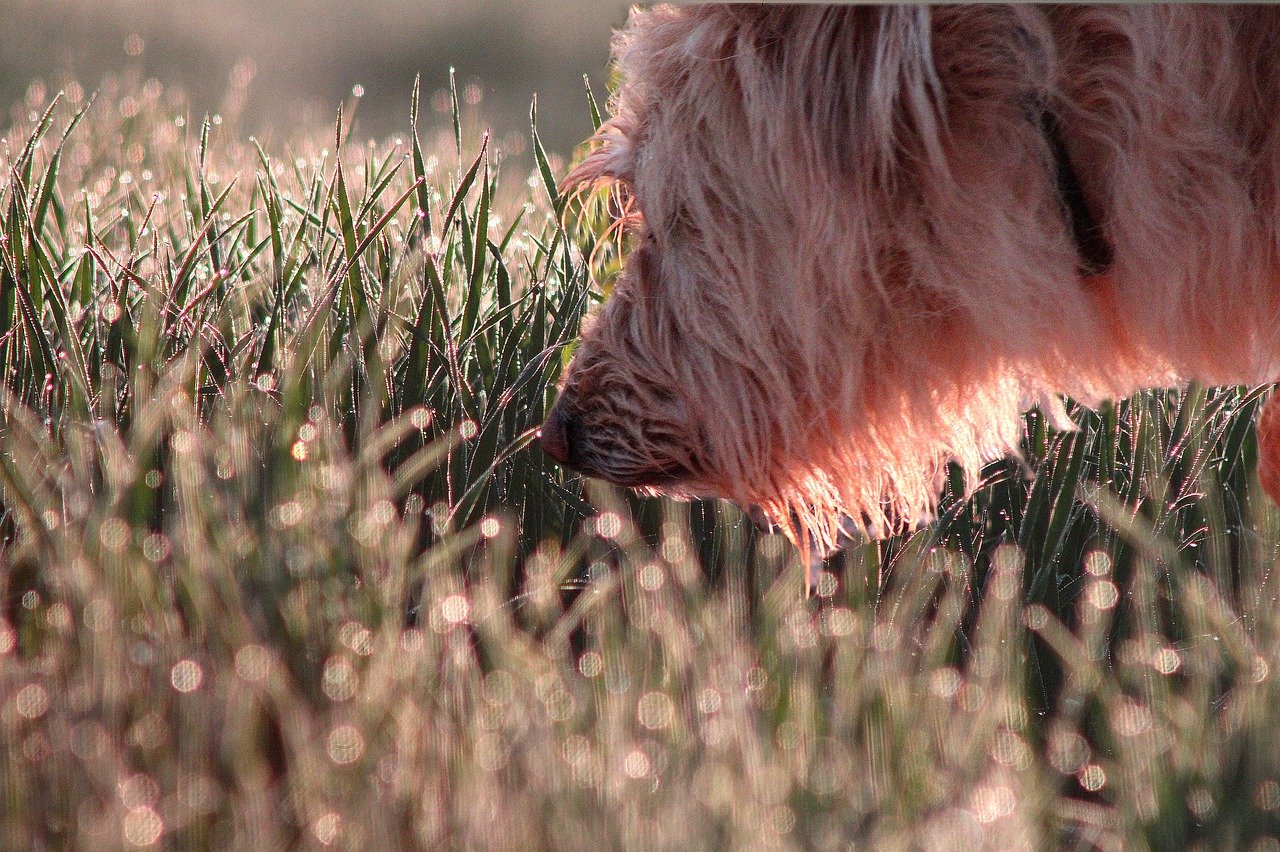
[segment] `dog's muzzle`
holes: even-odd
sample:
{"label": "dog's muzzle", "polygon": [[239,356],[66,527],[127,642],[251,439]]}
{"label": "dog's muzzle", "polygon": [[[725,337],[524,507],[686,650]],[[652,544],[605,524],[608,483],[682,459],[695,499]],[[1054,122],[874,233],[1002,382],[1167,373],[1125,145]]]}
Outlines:
{"label": "dog's muzzle", "polygon": [[615,465],[601,464],[596,460],[601,448],[592,438],[590,431],[574,413],[571,407],[556,404],[537,433],[537,441],[543,452],[565,468],[584,475],[602,479],[613,484],[630,488],[667,488],[683,480],[686,472],[673,465],[664,467],[637,467],[621,470]]}

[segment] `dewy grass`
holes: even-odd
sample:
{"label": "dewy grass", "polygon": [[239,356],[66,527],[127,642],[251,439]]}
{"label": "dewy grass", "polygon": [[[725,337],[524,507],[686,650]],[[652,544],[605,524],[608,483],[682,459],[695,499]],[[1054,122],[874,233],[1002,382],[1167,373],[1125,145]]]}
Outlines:
{"label": "dewy grass", "polygon": [[215,120],[187,123],[182,105],[150,84],[47,102],[37,90],[15,113],[0,180],[0,358],[5,392],[0,437],[0,846],[599,846],[1182,847],[1190,844],[1266,848],[1280,828],[1278,520],[1253,483],[1255,394],[1232,389],[1149,394],[1076,416],[1081,430],[1063,435],[1029,415],[1023,461],[997,464],[972,500],[949,500],[939,524],[906,538],[856,546],[826,566],[813,601],[804,600],[799,562],[779,537],[756,534],[730,506],[642,501],[566,478],[528,445],[592,295],[589,262],[617,263],[594,244],[608,229],[605,202],[556,196],[557,165],[535,138],[528,175],[458,115],[424,138],[415,107],[403,140],[353,144],[349,109],[331,132],[261,148]]}

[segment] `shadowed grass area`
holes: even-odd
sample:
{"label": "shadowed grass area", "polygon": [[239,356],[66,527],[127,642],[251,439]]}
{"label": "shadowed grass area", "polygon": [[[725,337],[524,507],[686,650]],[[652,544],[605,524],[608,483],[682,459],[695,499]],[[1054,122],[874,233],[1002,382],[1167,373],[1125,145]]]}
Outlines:
{"label": "shadowed grass area", "polygon": [[226,127],[185,123],[183,107],[155,86],[93,103],[59,101],[11,130],[0,187],[0,358],[5,396],[0,434],[0,846],[37,846],[784,846],[1156,848],[1251,845],[1280,831],[1278,517],[1254,483],[1252,417],[1262,395],[1237,389],[1150,393],[1076,417],[1080,431],[1058,434],[1029,414],[1023,461],[992,465],[982,490],[912,536],[856,546],[831,561],[806,601],[799,562],[782,538],[757,534],[729,505],[649,502],[564,477],[528,444],[593,295],[592,274],[616,265],[602,199],[562,200],[535,132],[533,174],[510,174],[488,142],[464,138],[459,119],[422,143],[416,130],[382,146],[350,146],[346,126],[266,152]]}

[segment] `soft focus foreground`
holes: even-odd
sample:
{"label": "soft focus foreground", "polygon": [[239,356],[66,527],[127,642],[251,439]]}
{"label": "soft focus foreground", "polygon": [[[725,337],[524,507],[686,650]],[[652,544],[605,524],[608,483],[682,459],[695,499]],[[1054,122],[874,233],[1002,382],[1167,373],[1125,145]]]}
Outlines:
{"label": "soft focus foreground", "polygon": [[999,463],[971,502],[950,501],[939,525],[905,539],[856,546],[826,567],[813,600],[804,599],[799,561],[780,537],[757,535],[730,506],[644,502],[569,480],[529,445],[593,291],[616,264],[602,199],[565,202],[553,187],[562,170],[532,137],[534,173],[507,174],[499,147],[466,137],[456,103],[441,132],[370,146],[345,145],[346,125],[263,152],[234,127],[188,120],[184,107],[156,87],[105,92],[68,134],[87,98],[76,90],[54,106],[37,90],[13,113],[0,192],[0,358],[4,371],[0,604],[0,846],[295,845],[699,846],[888,844],[891,848],[1225,846],[1280,848],[1280,779],[1278,515],[1255,491],[1251,418],[1261,396],[1234,390],[1145,395],[1098,413],[1074,411],[1082,431],[1063,435],[1028,417],[1024,463]]}

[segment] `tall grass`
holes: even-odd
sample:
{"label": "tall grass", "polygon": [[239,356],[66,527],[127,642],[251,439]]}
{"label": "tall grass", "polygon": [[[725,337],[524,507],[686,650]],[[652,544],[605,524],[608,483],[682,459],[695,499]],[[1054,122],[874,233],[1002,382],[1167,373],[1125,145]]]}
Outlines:
{"label": "tall grass", "polygon": [[1150,393],[1077,417],[1080,431],[1057,434],[1029,415],[1023,461],[997,464],[972,500],[950,499],[938,525],[886,543],[862,543],[830,561],[807,602],[798,561],[780,538],[756,533],[731,506],[643,501],[565,476],[528,445],[593,294],[591,265],[617,262],[594,244],[605,229],[602,202],[560,199],[556,164],[533,134],[530,171],[470,132],[463,114],[422,140],[415,107],[403,139],[353,145],[349,117],[314,137],[262,148],[215,121],[193,122],[158,86],[22,105],[15,113],[0,190],[0,350],[5,398],[0,436],[0,842],[5,846],[604,846],[1179,847],[1194,843],[1265,848],[1280,828],[1278,519],[1253,482],[1255,394],[1235,389]]}

